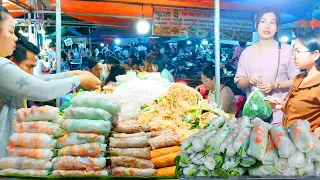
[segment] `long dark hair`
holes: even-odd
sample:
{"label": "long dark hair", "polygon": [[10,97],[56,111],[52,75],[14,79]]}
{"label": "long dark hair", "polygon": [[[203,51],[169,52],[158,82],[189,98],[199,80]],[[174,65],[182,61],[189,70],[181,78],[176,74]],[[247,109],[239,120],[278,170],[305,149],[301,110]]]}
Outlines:
{"label": "long dark hair", "polygon": [[151,61],[151,65],[157,65],[158,67],[158,72],[162,72],[163,70],[164,68],[165,70],[165,59],[164,55],[159,55]]}
{"label": "long dark hair", "polygon": [[213,80],[215,76],[215,67],[211,65],[209,65],[205,66],[202,70],[202,74],[206,76],[208,79]]}
{"label": "long dark hair", "polygon": [[[279,22],[281,22],[280,15],[277,9],[270,7],[265,7],[267,8],[263,8],[262,10],[258,12],[256,17],[255,20],[255,25],[257,30],[258,28],[258,26],[264,14],[269,13],[273,13],[275,15],[276,19],[276,23],[278,30],[281,23]],[[274,35],[274,39],[278,41],[278,32]]]}
{"label": "long dark hair", "polygon": [[126,70],[123,66],[119,65],[115,65],[113,66],[112,66],[109,74],[107,78],[103,84],[103,86],[107,85],[110,81],[115,82],[116,82],[116,78],[118,75],[122,75],[126,74]]}
{"label": "long dark hair", "polygon": [[[304,45],[309,51],[313,53],[315,51],[320,51],[320,34],[313,30],[301,35],[298,38],[302,45]],[[316,66],[317,70],[320,70],[320,56],[316,61]]]}

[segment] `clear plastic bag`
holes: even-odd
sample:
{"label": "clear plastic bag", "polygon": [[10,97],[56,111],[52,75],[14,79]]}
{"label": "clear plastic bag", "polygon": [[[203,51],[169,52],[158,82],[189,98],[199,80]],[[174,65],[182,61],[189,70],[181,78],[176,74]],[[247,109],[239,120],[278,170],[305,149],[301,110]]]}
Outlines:
{"label": "clear plastic bag", "polygon": [[263,93],[257,88],[255,88],[250,94],[246,102],[245,103],[243,110],[243,115],[251,118],[258,117],[264,120],[268,119],[272,114],[272,110],[268,102],[265,101],[265,97]]}

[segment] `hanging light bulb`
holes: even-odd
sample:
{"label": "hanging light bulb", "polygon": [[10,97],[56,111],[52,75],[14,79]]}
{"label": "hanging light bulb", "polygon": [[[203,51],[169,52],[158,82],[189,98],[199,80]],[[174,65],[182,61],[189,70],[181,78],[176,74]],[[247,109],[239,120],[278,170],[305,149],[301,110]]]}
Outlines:
{"label": "hanging light bulb", "polygon": [[[143,14],[142,15],[142,17],[137,24],[137,30],[139,34],[144,34],[148,33],[150,29],[150,25],[146,19],[144,18],[144,14]],[[142,4],[142,14],[143,13],[143,6]]]}

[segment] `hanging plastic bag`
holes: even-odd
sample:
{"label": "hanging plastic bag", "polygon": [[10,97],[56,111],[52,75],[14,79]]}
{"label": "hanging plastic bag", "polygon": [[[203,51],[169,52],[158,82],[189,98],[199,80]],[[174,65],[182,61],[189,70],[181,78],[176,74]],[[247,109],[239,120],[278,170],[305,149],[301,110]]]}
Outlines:
{"label": "hanging plastic bag", "polygon": [[254,88],[252,92],[250,94],[246,102],[245,103],[243,110],[243,115],[251,118],[258,117],[264,120],[268,119],[272,114],[272,110],[269,104],[269,103],[264,100],[265,98],[264,94],[257,88]]}

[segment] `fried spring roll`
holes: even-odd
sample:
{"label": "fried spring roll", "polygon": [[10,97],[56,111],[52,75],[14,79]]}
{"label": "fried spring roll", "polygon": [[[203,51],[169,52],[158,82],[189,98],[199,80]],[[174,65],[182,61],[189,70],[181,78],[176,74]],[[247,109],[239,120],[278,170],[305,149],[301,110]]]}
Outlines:
{"label": "fried spring roll", "polygon": [[146,136],[141,136],[143,137],[124,138],[114,138],[110,137],[110,141],[109,145],[110,147],[123,148],[139,148],[148,147],[148,140]]}
{"label": "fried spring roll", "polygon": [[59,157],[56,157],[52,159],[53,167],[53,169],[64,170],[79,170],[92,171],[101,170],[105,168],[106,166],[106,159],[103,157],[93,158],[89,157],[69,156],[63,156]]}
{"label": "fried spring roll", "polygon": [[154,131],[146,133],[148,138],[152,138],[162,135],[170,134],[171,135],[176,135],[177,133],[172,130],[164,130],[162,131]]}
{"label": "fried spring roll", "polygon": [[157,174],[157,176],[175,176],[175,172],[176,166],[170,166],[172,167],[167,167],[158,169],[156,170]]}
{"label": "fried spring roll", "polygon": [[175,165],[174,161],[175,157],[180,153],[178,152],[174,153],[168,154],[167,155],[159,157],[152,159],[151,160],[155,167],[156,168],[161,168],[166,167],[173,166]]}
{"label": "fried spring roll", "polygon": [[141,159],[133,157],[127,156],[112,156],[111,159],[111,165],[114,167],[124,167],[139,168],[143,169],[152,168],[153,170],[154,166],[150,160]]}
{"label": "fried spring roll", "polygon": [[152,149],[156,149],[165,147],[178,146],[180,144],[179,137],[178,135],[173,135],[168,134],[164,135],[158,136],[154,138],[148,140],[149,143],[152,148]]}
{"label": "fried spring roll", "polygon": [[163,156],[169,154],[177,152],[178,152],[182,151],[180,150],[180,146],[175,146],[171,147],[164,148],[153,150],[149,153],[151,153],[151,157],[152,159],[154,158]]}
{"label": "fried spring roll", "polygon": [[131,134],[121,133],[113,134],[111,135],[115,138],[128,138],[135,137],[146,136],[146,133],[144,132],[140,132],[138,133]]}
{"label": "fried spring roll", "polygon": [[123,125],[124,124],[119,124],[113,128],[113,131],[115,131],[119,133],[126,133],[130,134],[142,132],[146,132],[150,131],[150,126],[146,124],[144,125],[131,124],[127,124]]}
{"label": "fried spring roll", "polygon": [[109,149],[111,156],[129,156],[139,158],[146,159],[150,160],[151,159],[150,150],[147,148],[123,148],[125,149],[117,148],[111,148]]}
{"label": "fried spring roll", "polygon": [[152,176],[156,176],[156,170],[154,169],[147,169],[131,168],[119,167],[115,167],[112,172],[112,176],[149,176],[147,177]]}

